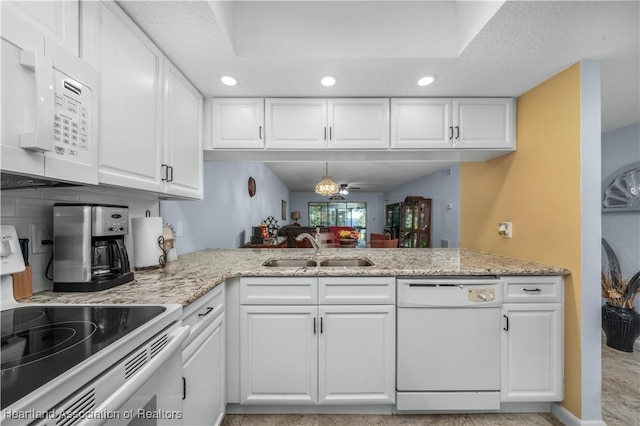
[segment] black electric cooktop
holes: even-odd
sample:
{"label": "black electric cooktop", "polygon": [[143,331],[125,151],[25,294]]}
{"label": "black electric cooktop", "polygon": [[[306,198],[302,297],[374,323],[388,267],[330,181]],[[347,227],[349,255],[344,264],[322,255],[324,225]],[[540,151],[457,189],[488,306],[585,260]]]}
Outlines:
{"label": "black electric cooktop", "polygon": [[166,307],[158,306],[44,306],[40,305],[10,309],[1,312],[1,410],[5,408],[72,368],[165,311]]}

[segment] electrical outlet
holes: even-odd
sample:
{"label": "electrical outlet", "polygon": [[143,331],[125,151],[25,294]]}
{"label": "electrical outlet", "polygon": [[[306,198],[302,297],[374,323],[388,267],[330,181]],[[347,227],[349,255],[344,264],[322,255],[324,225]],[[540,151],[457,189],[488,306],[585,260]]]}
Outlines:
{"label": "electrical outlet", "polygon": [[34,254],[44,253],[48,251],[48,246],[43,244],[43,240],[53,240],[52,229],[50,225],[40,224],[31,224],[31,239],[30,243],[31,247],[31,253]]}
{"label": "electrical outlet", "polygon": [[512,238],[513,227],[512,222],[500,222],[499,224],[498,231],[499,235],[503,236],[505,238]]}

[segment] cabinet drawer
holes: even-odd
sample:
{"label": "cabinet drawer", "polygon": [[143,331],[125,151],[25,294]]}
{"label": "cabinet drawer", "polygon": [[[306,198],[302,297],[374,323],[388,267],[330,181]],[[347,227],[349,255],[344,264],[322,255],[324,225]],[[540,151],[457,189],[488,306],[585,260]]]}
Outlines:
{"label": "cabinet drawer", "polygon": [[560,276],[536,276],[520,277],[510,276],[508,277],[501,277],[504,283],[504,303],[530,303],[553,302],[562,302],[562,287],[563,278]]}
{"label": "cabinet drawer", "polygon": [[317,304],[318,297],[317,282],[317,278],[309,278],[305,277],[295,278],[267,277],[269,278],[242,278],[240,281],[240,303],[243,305],[300,305]]}
{"label": "cabinet drawer", "polygon": [[326,277],[324,278],[319,278],[319,303],[322,304],[389,304],[395,304],[395,277]]}
{"label": "cabinet drawer", "polygon": [[191,327],[191,332],[184,344],[185,348],[191,342],[211,323],[224,312],[225,306],[225,283],[223,282],[207,293],[183,309],[182,323]]}

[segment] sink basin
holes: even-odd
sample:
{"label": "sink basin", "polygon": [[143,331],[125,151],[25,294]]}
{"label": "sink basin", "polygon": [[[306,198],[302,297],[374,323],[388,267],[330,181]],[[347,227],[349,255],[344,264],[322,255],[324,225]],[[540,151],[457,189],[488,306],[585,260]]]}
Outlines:
{"label": "sink basin", "polygon": [[354,258],[350,259],[327,259],[320,262],[320,266],[329,267],[358,267],[371,266],[375,265],[368,259],[359,259]]}
{"label": "sink basin", "polygon": [[263,266],[272,267],[314,267],[318,266],[323,267],[357,267],[374,266],[373,262],[367,259],[349,258],[344,258],[340,259],[327,259],[320,261],[309,259],[271,259],[263,263]]}
{"label": "sink basin", "polygon": [[263,266],[274,267],[316,267],[318,263],[314,260],[306,259],[272,259],[263,263]]}

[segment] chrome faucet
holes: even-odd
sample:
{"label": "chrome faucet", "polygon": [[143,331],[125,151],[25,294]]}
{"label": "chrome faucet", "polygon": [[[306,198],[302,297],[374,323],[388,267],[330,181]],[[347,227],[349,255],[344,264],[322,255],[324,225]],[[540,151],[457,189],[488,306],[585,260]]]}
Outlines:
{"label": "chrome faucet", "polygon": [[307,239],[311,242],[312,246],[314,249],[316,254],[320,253],[320,247],[317,240],[311,235],[308,233],[302,233],[295,237],[296,241],[302,241],[306,238]]}

